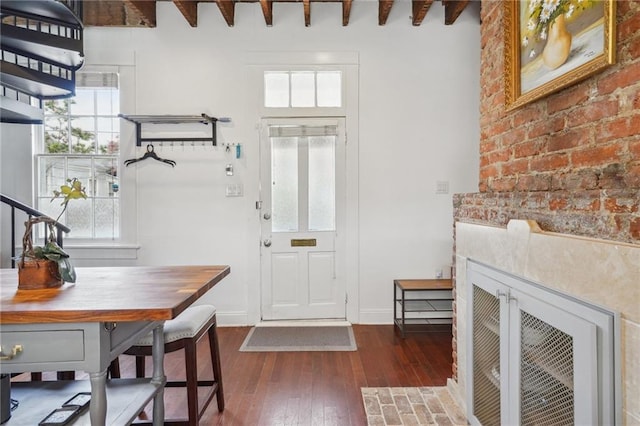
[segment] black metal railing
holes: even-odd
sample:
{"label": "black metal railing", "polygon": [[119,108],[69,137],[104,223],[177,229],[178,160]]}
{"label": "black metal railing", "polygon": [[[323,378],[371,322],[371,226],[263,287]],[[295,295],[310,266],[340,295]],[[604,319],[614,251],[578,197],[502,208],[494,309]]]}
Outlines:
{"label": "black metal railing", "polygon": [[[11,267],[15,269],[16,247],[16,210],[20,210],[30,217],[38,217],[47,216],[47,215],[21,202],[0,193],[0,202],[8,205],[11,209]],[[71,229],[60,223],[56,222],[54,226],[56,227],[56,242],[62,249],[63,245],[63,233],[69,233]],[[44,238],[47,239],[47,228],[45,227],[45,233]]]}

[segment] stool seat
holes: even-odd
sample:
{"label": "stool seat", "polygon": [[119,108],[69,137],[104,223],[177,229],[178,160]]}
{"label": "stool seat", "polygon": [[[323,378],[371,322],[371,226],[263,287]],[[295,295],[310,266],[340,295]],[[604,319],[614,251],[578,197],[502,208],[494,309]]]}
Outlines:
{"label": "stool seat", "polygon": [[[165,344],[185,338],[193,338],[211,318],[215,317],[216,309],[213,305],[201,305],[199,306],[193,306],[188,308],[173,320],[166,321],[164,325],[164,342]],[[152,346],[153,340],[153,332],[151,332],[138,341],[135,346]]]}
{"label": "stool seat", "polygon": [[[164,350],[166,354],[177,350],[184,349],[186,381],[167,381],[165,387],[186,387],[187,393],[187,403],[188,419],[182,420],[164,419],[164,425],[183,425],[196,426],[213,397],[216,396],[219,411],[224,411],[224,398],[222,384],[220,359],[216,325],[216,308],[211,305],[200,305],[189,307],[175,318],[164,322]],[[136,377],[140,378],[145,377],[145,357],[152,355],[153,332],[138,340],[135,345],[123,352],[127,355],[134,355],[136,359]],[[196,345],[206,333],[208,337],[213,375],[213,380],[198,380],[197,352]],[[120,377],[118,358],[112,362],[111,369],[112,377]],[[207,387],[208,391],[200,408],[199,406],[198,387]],[[137,422],[133,424],[151,424]]]}

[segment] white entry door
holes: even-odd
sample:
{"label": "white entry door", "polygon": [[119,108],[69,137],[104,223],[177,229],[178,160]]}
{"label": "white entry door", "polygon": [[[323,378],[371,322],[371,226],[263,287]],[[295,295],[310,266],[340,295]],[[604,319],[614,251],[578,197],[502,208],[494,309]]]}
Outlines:
{"label": "white entry door", "polygon": [[306,119],[265,119],[262,124],[261,149],[261,262],[262,320],[309,319],[346,319],[345,261],[344,230],[345,159],[344,119]]}

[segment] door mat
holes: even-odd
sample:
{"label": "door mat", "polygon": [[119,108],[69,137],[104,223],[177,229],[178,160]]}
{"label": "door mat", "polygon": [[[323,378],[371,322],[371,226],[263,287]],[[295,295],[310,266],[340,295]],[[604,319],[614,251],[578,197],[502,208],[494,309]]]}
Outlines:
{"label": "door mat", "polygon": [[303,351],[353,351],[357,350],[352,327],[348,326],[261,326],[252,328],[238,351],[246,352]]}
{"label": "door mat", "polygon": [[361,388],[361,392],[364,406],[367,417],[367,425],[371,426],[378,425],[424,425],[437,426],[468,425],[467,420],[463,412],[449,392],[446,386],[439,387],[409,387]]}

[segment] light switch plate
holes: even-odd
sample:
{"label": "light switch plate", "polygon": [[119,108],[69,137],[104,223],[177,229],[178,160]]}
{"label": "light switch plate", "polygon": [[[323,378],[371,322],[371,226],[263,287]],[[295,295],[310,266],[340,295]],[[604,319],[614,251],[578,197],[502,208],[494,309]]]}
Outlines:
{"label": "light switch plate", "polygon": [[226,189],[226,197],[239,197],[243,196],[243,185],[239,183],[236,183],[232,184],[227,184]]}
{"label": "light switch plate", "polygon": [[448,194],[449,192],[449,181],[436,181],[436,194]]}

